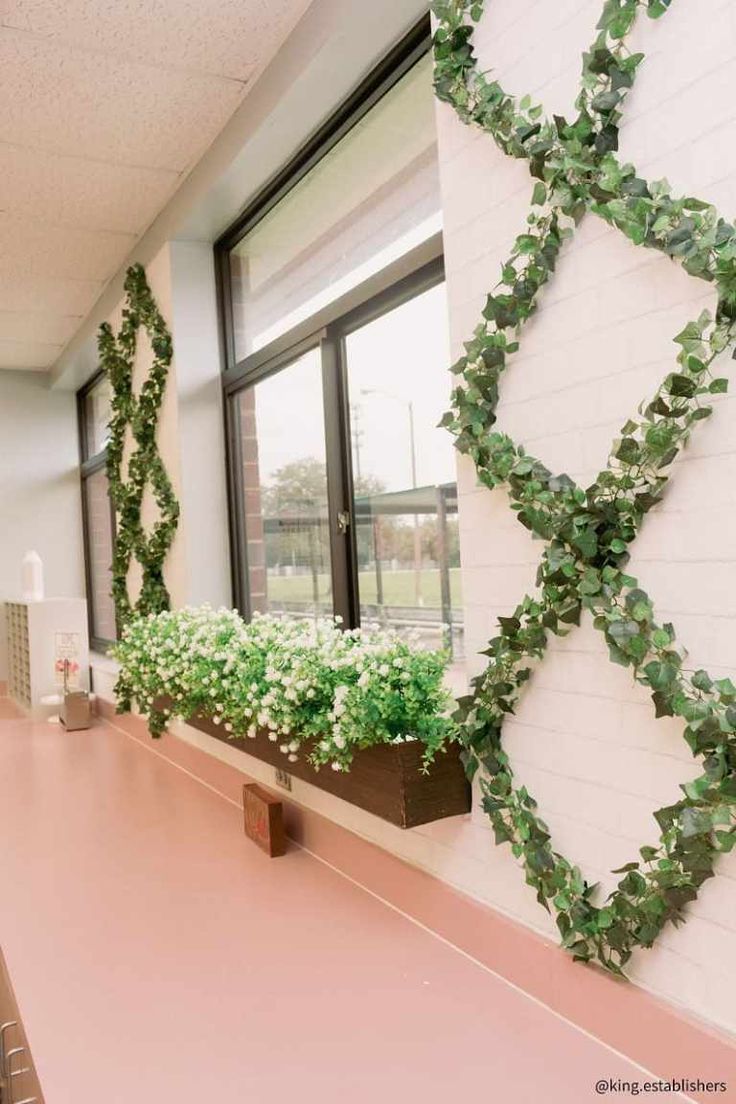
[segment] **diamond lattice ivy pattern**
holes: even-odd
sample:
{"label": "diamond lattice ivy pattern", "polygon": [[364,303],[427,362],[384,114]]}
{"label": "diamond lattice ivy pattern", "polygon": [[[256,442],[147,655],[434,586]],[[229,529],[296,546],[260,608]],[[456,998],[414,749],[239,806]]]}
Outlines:
{"label": "diamond lattice ivy pattern", "polygon": [[[117,337],[108,323],[101,324],[98,335],[99,364],[109,378],[112,390],[112,414],[107,452],[107,476],[116,518],[116,530],[112,570],[112,592],[119,631],[134,616],[160,612],[169,608],[170,602],[163,575],[164,564],[178,525],[179,507],[157,446],[157,424],[173,354],[171,336],[150,289],[143,266],[136,264],[128,269],[124,285],[126,298],[121,328]],[[137,396],[133,384],[133,371],[140,327],[147,331],[153,356],[151,368]],[[149,535],[145,532],[142,517],[142,507],[147,486],[151,491],[159,515]],[[140,565],[142,572],[141,590],[135,603],[131,602],[128,587],[129,570],[134,561]],[[127,465],[127,477],[123,474],[126,436],[129,429],[133,446]]]}
{"label": "diamond lattice ivy pattern", "polygon": [[[716,854],[731,850],[736,840],[736,688],[730,679],[713,680],[705,671],[687,672],[672,624],[658,624],[651,599],[625,571],[630,547],[647,512],[662,498],[672,464],[698,422],[710,416],[709,396],[727,391],[727,381],[715,374],[716,362],[736,341],[736,231],[712,206],[695,198],[673,198],[665,181],[649,183],[616,157],[621,109],[644,55],[629,52],[625,42],[641,7],[654,19],[665,14],[671,0],[606,0],[592,48],[584,54],[582,83],[573,120],[546,114],[526,96],[518,101],[479,70],[473,47],[473,28],[483,17],[484,0],[439,0],[431,5],[438,23],[434,41],[436,94],[452,105],[463,122],[484,128],[507,155],[527,159],[534,182],[530,214],[478,325],[453,371],[462,379],[443,422],[455,436],[457,449],[474,459],[480,481],[489,487],[505,485],[520,522],[546,543],[538,571],[538,592],[524,597],[511,617],[499,618],[499,633],[488,645],[489,666],[473,681],[471,694],[460,701],[458,714],[468,774],[479,774],[483,803],[499,843],[509,842],[541,904],[554,913],[564,946],[579,961],[595,960],[619,975],[636,947],[650,947],[666,925],[684,920],[684,908],[712,874]],[[661,250],[693,276],[714,284],[719,297],[715,317],[705,311],[674,338],[680,348],[677,367],[623,428],[606,467],[588,488],[579,487],[566,475],[555,475],[495,427],[500,382],[524,325],[537,308],[540,292],[553,275],[561,246],[587,211],[607,221],[639,246]],[[682,717],[685,738],[704,773],[683,787],[683,799],[654,813],[661,832],[658,845],[641,847],[639,858],[614,872],[623,876],[603,905],[594,904],[595,890],[571,861],[556,852],[532,795],[517,785],[502,740],[503,723],[546,650],[549,632],[562,635],[579,623],[582,610],[591,611],[595,627],[604,634],[612,661],[631,668],[635,678],[650,689],[657,716]]]}

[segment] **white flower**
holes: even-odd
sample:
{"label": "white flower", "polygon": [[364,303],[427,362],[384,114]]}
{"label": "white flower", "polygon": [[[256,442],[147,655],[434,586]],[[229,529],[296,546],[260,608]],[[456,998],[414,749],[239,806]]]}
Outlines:
{"label": "white flower", "polygon": [[[178,712],[185,713],[192,699],[207,699],[206,713],[228,733],[245,730],[249,738],[256,738],[259,730],[268,730],[269,738],[289,756],[296,756],[305,731],[321,733],[317,746],[317,765],[335,761],[334,770],[347,770],[352,749],[365,739],[371,743],[392,742],[397,723],[404,732],[414,732],[422,713],[446,721],[449,736],[451,700],[442,687],[444,655],[437,651],[427,666],[426,652],[418,663],[412,647],[394,633],[375,627],[342,631],[333,618],[289,618],[269,614],[256,616],[247,626],[235,612],[201,607],[163,613],[133,622],[125,629],[115,649],[125,687],[143,712],[150,712],[155,698],[163,692],[176,702]],[[392,674],[404,685],[414,682],[421,673],[422,696],[412,695],[397,703],[398,717],[392,709],[390,729],[381,715],[389,700]],[[350,693],[356,684],[363,693]]]}

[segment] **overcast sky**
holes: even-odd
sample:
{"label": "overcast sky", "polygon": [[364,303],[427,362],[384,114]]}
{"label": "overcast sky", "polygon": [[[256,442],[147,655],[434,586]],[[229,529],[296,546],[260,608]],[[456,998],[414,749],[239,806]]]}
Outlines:
{"label": "overcast sky", "polygon": [[[361,474],[378,477],[389,491],[403,490],[411,487],[411,460],[408,403],[413,402],[416,445],[418,486],[455,481],[455,457],[451,435],[435,426],[446,409],[453,378],[449,372],[449,344],[444,283],[419,296],[349,336],[347,343],[349,385],[354,427],[358,419]],[[319,359],[316,351],[256,387],[261,479],[269,483],[274,472],[289,462],[314,456],[324,463],[324,429]]]}

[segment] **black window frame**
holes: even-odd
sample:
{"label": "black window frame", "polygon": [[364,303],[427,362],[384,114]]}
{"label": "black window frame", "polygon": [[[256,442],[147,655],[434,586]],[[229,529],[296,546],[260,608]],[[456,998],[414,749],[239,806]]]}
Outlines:
{"label": "black window frame", "polygon": [[442,233],[435,234],[264,347],[238,361],[235,350],[230,254],[235,247],[306,175],[432,48],[431,23],[427,15],[406,35],[279,173],[268,183],[214,245],[221,346],[229,516],[232,590],[234,605],[247,620],[252,616],[248,579],[247,538],[244,515],[243,471],[237,405],[239,393],[280,371],[307,352],[319,347],[322,365],[328,505],[334,613],[342,618],[345,627],[358,627],[360,618],[356,540],[354,536],[352,450],[345,341],[349,334],[445,280]]}
{"label": "black window frame", "polygon": [[[87,399],[92,392],[103,380],[105,376],[104,370],[96,372],[76,393],[80,464],[80,485],[83,535],[83,544],[89,639],[92,650],[105,654],[117,641],[99,637],[95,631],[95,614],[90,541],[89,514],[87,501],[86,484],[89,477],[106,470],[107,460],[107,446],[94,454],[90,454],[87,418]],[[114,550],[116,538],[116,517],[113,504],[108,492],[112,545]]]}

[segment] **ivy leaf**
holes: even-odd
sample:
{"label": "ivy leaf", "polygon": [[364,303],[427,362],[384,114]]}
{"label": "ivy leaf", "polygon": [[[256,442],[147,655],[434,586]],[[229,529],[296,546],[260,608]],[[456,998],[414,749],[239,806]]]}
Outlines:
{"label": "ivy leaf", "polygon": [[711,818],[709,814],[702,810],[688,806],[682,812],[680,819],[683,837],[687,839],[710,831],[712,826]]}
{"label": "ivy leaf", "polygon": [[638,870],[639,863],[635,862],[630,862],[621,867],[613,869],[611,873],[617,874],[621,873],[624,874],[634,870]]}
{"label": "ivy leaf", "polygon": [[614,639],[619,646],[624,645],[634,637],[639,636],[639,628],[636,622],[625,620],[611,622],[608,631],[609,635]]}
{"label": "ivy leaf", "polygon": [[613,924],[615,920],[615,915],[610,908],[604,908],[599,911],[597,919],[597,925],[599,929],[604,930],[609,929]]}
{"label": "ivy leaf", "polygon": [[668,688],[676,681],[678,674],[678,669],[670,663],[659,661],[651,661],[644,669],[648,682],[654,690],[664,690]]}
{"label": "ivy leaf", "polygon": [[675,716],[674,711],[671,703],[668,697],[660,691],[657,691],[652,694],[652,699],[655,705],[655,715],[657,719],[668,716]]}
{"label": "ivy leaf", "polygon": [[537,206],[542,206],[545,204],[547,197],[547,190],[545,184],[538,180],[535,184],[532,197],[532,205]]}
{"label": "ivy leaf", "polygon": [[640,454],[639,446],[636,440],[632,437],[624,437],[621,441],[615,453],[616,458],[627,464],[634,464],[638,461]]}
{"label": "ivy leaf", "polygon": [[680,397],[691,397],[695,395],[698,385],[696,381],[685,375],[681,374],[674,374],[670,377],[669,386],[669,391],[673,396]]}
{"label": "ivy leaf", "polygon": [[581,553],[584,558],[590,560],[596,555],[598,548],[598,541],[596,533],[594,529],[588,527],[574,537],[572,543]]}
{"label": "ivy leaf", "polygon": [[591,105],[594,110],[601,113],[605,113],[614,109],[620,101],[620,96],[615,91],[605,91],[597,95],[593,100]]}

